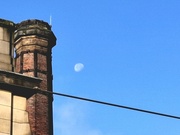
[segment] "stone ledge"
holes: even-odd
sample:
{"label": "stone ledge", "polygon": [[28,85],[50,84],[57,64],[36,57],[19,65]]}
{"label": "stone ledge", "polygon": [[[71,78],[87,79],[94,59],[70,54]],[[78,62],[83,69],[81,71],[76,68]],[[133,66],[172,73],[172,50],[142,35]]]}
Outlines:
{"label": "stone ledge", "polygon": [[0,82],[2,82],[10,84],[18,85],[31,88],[36,87],[38,87],[40,82],[43,80],[39,78],[26,76],[22,74],[9,71],[1,70],[0,68]]}
{"label": "stone ledge", "polygon": [[12,29],[13,31],[15,27],[15,25],[12,21],[1,19],[0,20],[0,26]]}
{"label": "stone ledge", "polygon": [[5,71],[0,69],[0,89],[2,89],[13,92],[13,94],[18,95],[25,97],[29,97],[35,93],[35,90],[32,89],[39,87],[39,85],[42,80],[42,79],[39,78],[26,76],[21,74],[8,71]]}

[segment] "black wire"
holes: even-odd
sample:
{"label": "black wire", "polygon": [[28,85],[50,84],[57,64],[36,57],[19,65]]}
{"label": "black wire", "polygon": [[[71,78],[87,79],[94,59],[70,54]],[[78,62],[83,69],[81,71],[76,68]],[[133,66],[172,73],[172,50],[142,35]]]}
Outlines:
{"label": "black wire", "polygon": [[152,114],[162,116],[176,119],[180,119],[180,117],[167,114],[156,112],[142,109],[130,107],[116,104],[106,102],[90,99],[81,97],[69,95],[68,94],[64,94],[55,92],[46,91],[38,89],[36,89],[40,92],[38,93],[43,93],[47,94],[45,93],[57,95],[70,98],[81,100],[85,101],[92,102],[105,105],[116,107],[126,109],[140,112]]}

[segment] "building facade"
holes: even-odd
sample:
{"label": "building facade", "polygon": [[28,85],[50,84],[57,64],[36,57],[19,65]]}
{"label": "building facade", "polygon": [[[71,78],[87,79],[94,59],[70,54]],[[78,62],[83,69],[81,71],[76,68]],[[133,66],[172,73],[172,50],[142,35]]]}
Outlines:
{"label": "building facade", "polygon": [[52,105],[53,99],[52,95],[44,92],[39,92],[39,90],[44,91],[52,91],[52,57],[52,49],[56,42],[56,38],[54,34],[51,30],[51,26],[47,23],[43,21],[37,20],[27,20],[17,24],[7,20],[0,19],[0,135],[53,135],[53,124]]}

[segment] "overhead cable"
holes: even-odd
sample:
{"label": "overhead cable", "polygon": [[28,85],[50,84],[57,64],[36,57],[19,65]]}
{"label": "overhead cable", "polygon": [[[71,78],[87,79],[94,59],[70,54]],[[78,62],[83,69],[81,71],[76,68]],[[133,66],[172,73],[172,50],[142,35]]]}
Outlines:
{"label": "overhead cable", "polygon": [[180,119],[180,117],[178,116],[171,115],[169,114],[161,113],[153,111],[146,110],[132,107],[121,105],[107,102],[96,100],[91,99],[87,98],[80,97],[71,95],[65,94],[54,92],[46,91],[38,89],[35,89],[40,93],[49,94],[61,96],[75,99],[86,101],[100,104],[111,106],[121,108],[130,110],[135,111],[146,113],[151,114],[162,116],[176,119]]}

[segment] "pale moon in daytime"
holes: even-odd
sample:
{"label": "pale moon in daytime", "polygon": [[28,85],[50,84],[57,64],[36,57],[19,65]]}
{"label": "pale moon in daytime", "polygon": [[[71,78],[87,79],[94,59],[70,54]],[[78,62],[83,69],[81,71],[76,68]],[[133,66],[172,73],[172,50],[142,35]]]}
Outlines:
{"label": "pale moon in daytime", "polygon": [[75,64],[74,68],[75,72],[79,72],[83,70],[84,66],[82,63],[79,63]]}

